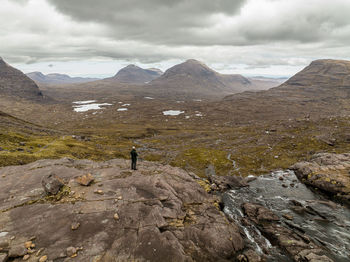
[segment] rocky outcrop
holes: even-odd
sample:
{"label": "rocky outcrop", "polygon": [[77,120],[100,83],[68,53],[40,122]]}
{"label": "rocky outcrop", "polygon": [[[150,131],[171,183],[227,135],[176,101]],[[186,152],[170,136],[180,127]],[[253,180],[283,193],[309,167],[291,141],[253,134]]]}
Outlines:
{"label": "rocky outcrop", "polygon": [[[208,194],[188,173],[181,169],[148,162],[140,162],[137,171],[130,172],[128,160],[113,160],[99,163],[85,160],[59,159],[61,160],[42,160],[23,166],[8,166],[0,169],[0,245],[5,247],[0,250],[0,258],[14,255],[23,256],[30,261],[52,261],[67,261],[70,256],[76,261],[231,261],[244,246],[244,242],[236,225],[227,221],[223,213],[217,208],[218,202],[217,198]],[[56,196],[47,196],[41,186],[41,179],[51,173],[55,173],[66,184]],[[90,173],[96,179],[92,185],[83,186],[76,182],[76,178]],[[9,251],[18,249],[18,252]],[[28,241],[33,242],[27,245]]]}
{"label": "rocky outcrop", "polygon": [[249,203],[244,203],[242,207],[246,216],[245,222],[248,226],[252,222],[272,244],[279,247],[287,253],[295,261],[324,261],[331,262],[333,260],[326,256],[327,252],[311,240],[307,235],[300,232],[294,231],[282,224],[278,216],[268,209],[259,204]]}
{"label": "rocky outcrop", "polygon": [[202,184],[206,188],[207,192],[214,192],[218,191],[220,192],[224,192],[231,189],[238,189],[244,187],[248,187],[249,185],[248,184],[249,178],[242,177],[236,176],[220,176],[216,175],[215,167],[211,164],[207,166],[205,170],[205,174],[207,178],[207,180],[202,181],[201,185]]}
{"label": "rocky outcrop", "polygon": [[47,195],[54,195],[58,194],[58,193],[64,185],[64,183],[56,174],[52,173],[47,176],[44,176],[42,180],[42,185],[44,190]]}
{"label": "rocky outcrop", "polygon": [[294,170],[298,178],[305,184],[321,190],[326,193],[339,199],[345,202],[350,203],[350,154],[340,154],[324,153],[320,153],[315,155],[310,161],[306,162],[301,162],[297,163],[290,168]]}
{"label": "rocky outcrop", "polygon": [[244,187],[248,187],[247,179],[246,179],[242,177],[232,176],[225,176],[211,175],[207,177],[211,185],[211,190],[214,191],[219,191],[223,192],[227,190]]}

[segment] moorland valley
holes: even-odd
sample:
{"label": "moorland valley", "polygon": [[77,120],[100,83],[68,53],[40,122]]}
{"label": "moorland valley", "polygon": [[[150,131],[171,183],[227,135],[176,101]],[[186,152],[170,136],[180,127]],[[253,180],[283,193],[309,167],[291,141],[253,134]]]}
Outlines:
{"label": "moorland valley", "polygon": [[[0,261],[17,261],[28,255],[29,261],[38,261],[44,253],[53,261],[68,261],[69,257],[75,257],[76,261],[274,261],[348,261],[350,249],[350,225],[348,204],[350,199],[350,62],[341,60],[316,60],[288,80],[220,74],[199,61],[191,59],[170,68],[164,72],[156,68],[144,69],[130,64],[112,77],[104,79],[84,79],[55,74],[45,76],[39,72],[24,74],[0,59],[0,179],[1,219],[0,236],[6,239],[0,243]],[[51,171],[66,181],[58,194],[44,196],[40,180]],[[136,146],[139,153],[139,170],[132,173],[129,169],[129,153],[132,146]],[[36,246],[16,253],[12,250],[28,240],[45,250],[37,256],[28,252]],[[94,182],[85,188],[76,182],[76,177],[92,174]],[[54,225],[43,222],[39,230],[40,219],[38,213],[61,222]],[[68,223],[69,227],[59,230]]]}

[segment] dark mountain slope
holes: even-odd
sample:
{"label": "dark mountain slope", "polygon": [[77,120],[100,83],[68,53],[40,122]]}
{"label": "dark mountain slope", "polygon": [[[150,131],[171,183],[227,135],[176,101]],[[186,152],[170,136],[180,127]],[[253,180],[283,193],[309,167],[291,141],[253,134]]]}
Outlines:
{"label": "dark mountain slope", "polygon": [[22,72],[12,67],[8,64],[0,57],[0,96],[9,96],[17,98],[21,98],[38,101],[43,101],[44,97],[38,86],[36,85],[34,81],[29,78]]}

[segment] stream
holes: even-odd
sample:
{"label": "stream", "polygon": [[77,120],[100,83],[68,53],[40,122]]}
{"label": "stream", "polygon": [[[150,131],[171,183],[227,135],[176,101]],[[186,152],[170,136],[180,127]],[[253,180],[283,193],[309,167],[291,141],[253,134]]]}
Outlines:
{"label": "stream", "polygon": [[[267,175],[261,176],[250,182],[248,187],[227,191],[223,196],[224,212],[233,220],[237,222],[246,236],[248,242],[250,247],[260,254],[264,253],[268,255],[268,261],[294,261],[288,257],[277,247],[271,245],[270,241],[263,236],[257,227],[243,223],[244,214],[241,207],[243,203],[257,203],[271,210],[281,218],[282,225],[291,229],[304,231],[312,240],[320,246],[324,247],[331,258],[335,261],[343,262],[350,261],[350,208],[331,201],[321,194],[314,192],[303,184],[299,182],[293,171],[278,171]],[[288,216],[292,219],[285,219],[282,215]]]}

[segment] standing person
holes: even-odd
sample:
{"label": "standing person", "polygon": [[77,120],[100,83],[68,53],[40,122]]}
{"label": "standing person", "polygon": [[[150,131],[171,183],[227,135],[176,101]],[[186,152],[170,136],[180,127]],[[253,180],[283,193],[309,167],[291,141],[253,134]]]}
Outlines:
{"label": "standing person", "polygon": [[132,162],[131,163],[131,169],[133,170],[137,170],[136,167],[137,157],[138,155],[136,151],[135,146],[133,146],[131,151],[130,153]]}

